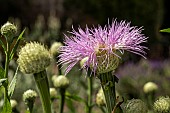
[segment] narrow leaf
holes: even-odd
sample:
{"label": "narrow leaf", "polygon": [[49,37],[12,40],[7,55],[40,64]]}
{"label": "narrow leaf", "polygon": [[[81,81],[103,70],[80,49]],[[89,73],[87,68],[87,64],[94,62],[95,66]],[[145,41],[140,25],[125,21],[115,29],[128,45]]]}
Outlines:
{"label": "narrow leaf", "polygon": [[81,102],[87,104],[85,100],[80,97],[76,95],[71,95],[68,93],[67,92],[65,96],[67,97],[66,98],[72,99],[76,101]]}
{"label": "narrow leaf", "polygon": [[4,78],[4,73],[5,73],[4,69],[0,66],[0,79]]}
{"label": "narrow leaf", "polygon": [[170,33],[170,28],[165,29],[159,31],[162,32]]}
{"label": "narrow leaf", "polygon": [[9,86],[8,91],[8,96],[11,97],[12,96],[16,85],[17,79],[18,66],[16,70],[16,71],[12,80]]}
{"label": "narrow leaf", "polygon": [[17,39],[13,48],[10,54],[10,60],[13,58],[14,54],[16,51],[19,45],[20,41],[23,37],[22,37],[26,29],[24,29]]}
{"label": "narrow leaf", "polygon": [[8,99],[6,97],[5,100],[2,113],[12,113],[12,110],[11,105]]}
{"label": "narrow leaf", "polygon": [[3,40],[0,40],[0,44],[4,50],[5,52],[6,50],[6,48],[3,42],[1,41]]}
{"label": "narrow leaf", "polygon": [[71,113],[75,113],[76,111],[75,112],[75,107],[73,103],[70,99],[67,99],[66,102],[67,105],[70,110]]}

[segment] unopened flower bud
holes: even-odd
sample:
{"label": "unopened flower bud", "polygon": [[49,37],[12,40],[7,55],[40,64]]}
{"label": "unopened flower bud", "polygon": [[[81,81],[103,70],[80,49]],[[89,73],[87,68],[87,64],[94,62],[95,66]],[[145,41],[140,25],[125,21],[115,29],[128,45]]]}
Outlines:
{"label": "unopened flower bud", "polygon": [[104,106],[105,104],[105,99],[104,94],[102,88],[98,91],[98,92],[96,96],[96,104],[99,106]]}
{"label": "unopened flower bud", "polygon": [[142,100],[138,99],[131,99],[133,100],[129,100],[126,104],[124,108],[125,109],[125,113],[147,113],[148,109],[146,105]]}
{"label": "unopened flower bud", "polygon": [[19,53],[18,62],[19,68],[20,66],[20,71],[26,74],[38,73],[44,70],[45,70],[46,67],[50,65],[51,59],[50,53],[49,52],[44,46],[39,43],[35,42],[29,42],[31,43],[27,43],[23,48],[22,47]]}
{"label": "unopened flower bud", "polygon": [[18,104],[16,100],[11,99],[10,101],[11,105],[11,108],[14,109],[16,108],[17,104]]}
{"label": "unopened flower bud", "polygon": [[51,99],[55,98],[57,94],[57,92],[55,88],[50,88],[50,95]]}
{"label": "unopened flower bud", "polygon": [[15,36],[17,32],[17,27],[13,24],[9,22],[5,23],[1,28],[1,34],[5,36],[7,38],[11,38]]}
{"label": "unopened flower bud", "polygon": [[28,89],[30,90],[25,91],[23,95],[23,99],[25,103],[26,101],[26,103],[30,101],[34,101],[37,96],[37,94],[34,90]]}
{"label": "unopened flower bud", "polygon": [[51,79],[53,83],[54,83],[54,82],[57,77],[57,75],[53,75]]}
{"label": "unopened flower bud", "polygon": [[154,106],[153,107],[155,112],[158,113],[170,113],[170,98],[168,97],[160,97],[159,99],[154,102]]}
{"label": "unopened flower bud", "polygon": [[58,75],[54,81],[54,86],[58,88],[64,88],[64,89],[68,87],[69,85],[69,80],[66,76],[62,75],[59,76]]}
{"label": "unopened flower bud", "polygon": [[143,91],[146,93],[148,93],[156,91],[158,88],[157,84],[156,84],[152,82],[149,82],[145,84],[143,88]]}
{"label": "unopened flower bud", "polygon": [[50,50],[51,54],[55,57],[59,54],[60,47],[64,45],[60,42],[54,42],[51,46]]}

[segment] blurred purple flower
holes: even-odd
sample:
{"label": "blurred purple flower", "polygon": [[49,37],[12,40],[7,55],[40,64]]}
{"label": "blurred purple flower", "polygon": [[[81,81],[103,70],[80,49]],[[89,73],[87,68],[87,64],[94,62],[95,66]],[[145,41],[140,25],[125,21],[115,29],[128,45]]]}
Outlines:
{"label": "blurred purple flower", "polygon": [[[125,21],[118,22],[114,20],[111,25],[108,25],[103,28],[100,26],[96,27],[98,28],[89,29],[87,26],[84,32],[80,27],[77,32],[73,29],[70,33],[73,35],[71,36],[66,36],[65,34],[65,43],[64,41],[65,46],[62,46],[60,50],[59,61],[62,64],[68,64],[68,66],[66,69],[66,74],[71,70],[74,65],[84,58],[88,57],[88,59],[84,64],[83,68],[88,69],[89,66],[93,72],[97,72],[96,71],[100,65],[105,64],[106,69],[107,68],[108,68],[112,65],[108,65],[112,60],[114,58],[121,58],[120,55],[124,53],[124,50],[137,54],[145,58],[145,56],[146,52],[144,50],[148,48],[139,44],[147,41],[147,37],[146,37],[142,34],[141,33],[143,29],[141,27],[139,28],[135,27],[137,26],[132,27],[131,28],[130,23],[126,23]],[[101,61],[99,64],[99,59],[103,59],[101,64]]]}

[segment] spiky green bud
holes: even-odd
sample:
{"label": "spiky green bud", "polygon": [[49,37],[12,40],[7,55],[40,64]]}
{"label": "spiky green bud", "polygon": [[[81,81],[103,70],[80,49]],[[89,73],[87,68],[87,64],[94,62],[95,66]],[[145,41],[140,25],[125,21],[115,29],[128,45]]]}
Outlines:
{"label": "spiky green bud", "polygon": [[18,64],[20,68],[20,71],[26,74],[38,73],[44,70],[45,70],[46,67],[50,65],[51,60],[51,56],[49,52],[44,46],[39,43],[35,42],[29,42],[31,43],[27,43],[23,48],[22,47],[19,53]]}
{"label": "spiky green bud", "polygon": [[51,54],[55,57],[59,54],[60,47],[64,45],[60,42],[54,42],[51,46],[50,50]]}
{"label": "spiky green bud", "polygon": [[55,80],[53,82],[54,86],[58,88],[61,88],[66,89],[69,85],[69,80],[66,76],[62,75],[58,76],[57,76]]}
{"label": "spiky green bud", "polygon": [[34,90],[28,89],[30,90],[25,91],[23,95],[23,99],[25,103],[26,101],[26,103],[30,101],[34,101],[37,96],[37,94]]}
{"label": "spiky green bud", "polygon": [[148,93],[156,91],[158,88],[157,84],[156,84],[152,82],[149,82],[145,84],[143,88],[143,91],[146,93]]}
{"label": "spiky green bud", "polygon": [[9,22],[5,23],[1,28],[1,34],[7,38],[11,38],[15,36],[17,32],[17,27],[13,24]]}
{"label": "spiky green bud", "polygon": [[146,105],[142,100],[138,99],[131,99],[133,100],[129,100],[126,104],[124,108],[125,112],[126,113],[147,113],[148,109]]}
{"label": "spiky green bud", "polygon": [[96,104],[99,106],[104,106],[105,104],[105,99],[104,94],[102,88],[98,91],[98,92],[96,96]]}
{"label": "spiky green bud", "polygon": [[154,106],[153,107],[155,112],[158,113],[170,113],[170,98],[168,97],[160,97],[159,99],[154,102]]}

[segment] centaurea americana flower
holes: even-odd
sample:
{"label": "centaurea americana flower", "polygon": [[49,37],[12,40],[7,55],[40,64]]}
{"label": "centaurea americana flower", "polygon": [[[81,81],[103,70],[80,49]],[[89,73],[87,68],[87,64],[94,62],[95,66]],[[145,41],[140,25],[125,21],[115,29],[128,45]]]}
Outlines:
{"label": "centaurea americana flower", "polygon": [[113,75],[114,70],[118,67],[119,61],[121,57],[125,50],[139,55],[145,57],[146,52],[145,51],[146,47],[140,44],[147,41],[147,37],[146,37],[141,33],[143,29],[141,28],[143,27],[137,28],[136,26],[132,26],[131,28],[130,23],[126,23],[125,21],[117,22],[115,19],[110,26],[109,24],[102,28],[100,25],[96,28],[90,29],[87,26],[84,31],[80,28],[79,27],[77,32],[73,29],[70,33],[73,35],[71,36],[66,36],[65,34],[65,43],[64,41],[65,46],[62,46],[60,49],[59,62],[62,64],[67,64],[68,66],[66,69],[65,74],[67,74],[72,68],[72,67],[80,61],[84,60],[82,68],[84,68],[89,71],[89,70],[93,72],[100,80],[101,84],[104,94],[106,102],[107,112],[110,113],[120,111],[122,111],[121,107],[116,105],[115,82],[117,82],[117,78]]}
{"label": "centaurea americana flower", "polygon": [[144,50],[148,48],[140,44],[147,41],[147,37],[146,37],[141,33],[143,29],[142,28],[142,27],[138,28],[135,26],[130,27],[130,23],[124,21],[118,22],[114,20],[111,25],[108,25],[103,28],[101,26],[95,27],[97,28],[89,29],[87,26],[84,32],[80,27],[77,32],[73,29],[72,33],[71,31],[72,36],[66,36],[65,34],[65,43],[64,41],[65,46],[62,46],[60,50],[61,53],[59,62],[63,64],[68,64],[68,66],[66,70],[66,75],[72,68],[72,67],[84,58],[87,58],[87,61],[84,63],[83,68],[87,69],[90,67],[91,70],[95,73],[103,73],[115,70],[117,67],[122,54],[124,53],[124,50],[137,54],[145,58],[145,56],[146,52]]}

